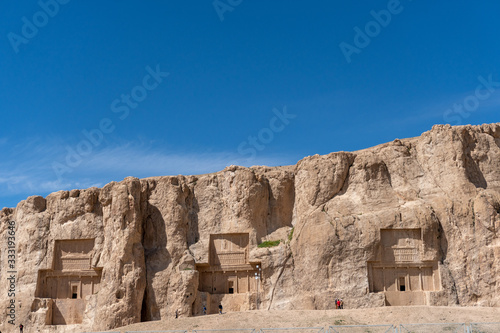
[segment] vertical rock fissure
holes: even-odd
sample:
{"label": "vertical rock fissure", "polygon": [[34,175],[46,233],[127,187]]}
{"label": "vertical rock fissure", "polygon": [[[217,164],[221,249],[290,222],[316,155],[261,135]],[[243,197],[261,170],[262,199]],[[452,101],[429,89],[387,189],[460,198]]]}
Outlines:
{"label": "vertical rock fissure", "polygon": [[144,262],[144,274],[146,283],[144,289],[142,297],[143,297],[142,302],[140,317],[140,322],[144,322],[149,321],[151,316],[148,313],[148,271],[147,258],[148,254],[146,250],[145,241],[146,235],[147,221],[149,217],[149,202],[150,190],[148,184],[145,191],[144,205],[140,205],[143,210],[141,216],[142,218],[141,243],[144,250],[144,254],[143,258]]}
{"label": "vertical rock fissure", "polygon": [[283,273],[287,263],[292,254],[291,250],[287,248],[289,252],[281,268],[277,278],[274,284],[272,284],[272,289],[270,301],[268,306],[267,310],[270,310],[273,300],[276,288],[281,277]]}
{"label": "vertical rock fissure", "polygon": [[[141,310],[141,322],[145,322],[148,321],[147,316],[147,285],[145,289],[144,287],[143,300]],[[145,270],[147,271],[147,269]],[[147,272],[145,273],[147,274]]]}

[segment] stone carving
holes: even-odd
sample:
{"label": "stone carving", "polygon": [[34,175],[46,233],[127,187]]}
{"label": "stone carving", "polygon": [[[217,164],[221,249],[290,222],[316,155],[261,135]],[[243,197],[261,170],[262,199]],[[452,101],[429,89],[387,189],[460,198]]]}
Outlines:
{"label": "stone carving", "polygon": [[422,239],[422,231],[419,227],[415,229],[380,229],[380,239],[381,261],[376,261],[368,262],[369,283],[371,292],[385,292],[386,305],[421,305],[426,304],[426,299],[424,291],[436,291],[441,289],[440,286],[439,274],[437,261],[422,261],[424,246]]}
{"label": "stone carving", "polygon": [[52,265],[52,269],[40,269],[38,275],[37,288],[35,292],[35,297],[52,299],[51,308],[52,316],[49,315],[48,324],[56,325],[75,324],[81,323],[86,303],[85,298],[98,292],[101,278],[102,268],[91,267],[94,239],[84,239],[82,240],[56,240],[54,246],[54,252]]}
{"label": "stone carving", "polygon": [[254,262],[250,263],[248,258],[249,236],[248,232],[240,234],[216,234],[210,235],[209,252],[209,264],[201,263],[195,265],[200,274],[199,290],[205,292],[212,294],[235,294],[240,293],[255,292],[257,287],[257,283],[255,279],[256,267],[261,262]]}
{"label": "stone carving", "polygon": [[[34,196],[22,201],[14,208],[3,208],[0,213],[0,306],[5,310],[9,305],[8,254],[9,221],[16,221],[16,321],[35,331],[54,332],[52,309],[61,312],[60,302],[71,302],[68,312],[80,316],[72,320],[66,313],[60,314],[69,322],[83,322],[76,325],[59,325],[56,332],[106,331],[135,322],[173,318],[177,309],[181,316],[198,315],[204,303],[216,310],[219,300],[227,311],[255,309],[259,299],[259,309],[332,309],[335,297],[343,298],[346,308],[378,307],[388,304],[425,304],[433,306],[500,306],[500,124],[477,126],[436,126],[419,137],[398,140],[359,151],[309,156],[291,166],[270,167],[260,166],[247,167],[230,166],[219,172],[194,176],[153,177],[145,179],[128,178],[97,188],[56,192],[45,197]],[[222,253],[215,258],[209,257],[210,235],[248,233],[248,244],[235,242],[235,253]],[[61,250],[58,265],[53,259],[56,240],[95,239],[92,249],[77,252]],[[263,282],[254,287],[255,262],[262,262]],[[276,247],[256,248],[258,242],[283,239]],[[212,269],[228,275],[214,283],[208,278]],[[59,297],[59,287],[51,287],[50,279],[67,279]],[[248,268],[249,285],[244,285],[247,271],[232,268],[242,265],[243,257]],[[0,331],[12,330],[4,315],[0,320]],[[94,279],[93,291],[84,279]],[[380,230],[408,230],[400,234]],[[417,302],[417,293],[426,297]],[[78,299],[72,299],[74,286]],[[233,294],[228,293],[232,281]]]}
{"label": "stone carving", "polygon": [[257,290],[257,284],[261,282],[254,277],[258,271],[257,267],[261,262],[250,262],[248,254],[249,250],[249,233],[235,233],[233,234],[214,234],[210,235],[209,246],[209,263],[197,263],[196,266],[200,276],[199,287],[200,292],[210,294],[202,296],[208,304],[208,308],[209,312],[215,312],[221,299],[220,297],[209,297],[212,295],[255,293]]}
{"label": "stone carving", "polygon": [[248,251],[249,235],[248,234],[226,234],[210,235],[209,256],[210,259],[209,264],[212,266],[219,266],[223,267],[232,266],[244,266],[248,264]]}

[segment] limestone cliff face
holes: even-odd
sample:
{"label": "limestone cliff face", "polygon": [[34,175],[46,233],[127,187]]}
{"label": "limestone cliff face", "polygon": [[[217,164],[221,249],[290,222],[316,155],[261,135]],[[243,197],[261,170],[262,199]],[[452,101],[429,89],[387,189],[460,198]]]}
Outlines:
{"label": "limestone cliff face", "polygon": [[[157,177],[139,180],[131,178],[99,188],[56,192],[46,198],[32,197],[19,203],[15,209],[4,208],[0,214],[1,251],[0,255],[0,305],[7,313],[0,318],[0,330],[9,330],[9,303],[15,299],[16,323],[50,330],[58,323],[58,331],[104,330],[136,322],[174,317],[176,309],[181,316],[199,315],[203,304],[222,302],[226,309],[332,309],[336,297],[344,298],[345,307],[366,307],[402,304],[500,306],[500,177],[500,123],[480,126],[438,126],[416,138],[399,140],[357,152],[343,152],[305,157],[294,166],[248,168],[232,166],[213,174],[194,176]],[[215,291],[214,267],[222,267],[218,274],[232,283],[226,266],[216,266],[208,249],[214,247],[212,235],[231,235],[248,234],[248,243],[241,253],[247,260],[245,273],[242,265],[235,274],[239,290]],[[8,296],[10,284],[8,240],[12,220],[15,224],[15,297]],[[256,245],[268,240],[282,240],[278,246],[259,249]],[[82,249],[77,240],[89,240],[93,246],[91,253]],[[256,263],[261,266],[261,279],[254,282],[253,270]],[[233,251],[224,255],[240,255]]]}

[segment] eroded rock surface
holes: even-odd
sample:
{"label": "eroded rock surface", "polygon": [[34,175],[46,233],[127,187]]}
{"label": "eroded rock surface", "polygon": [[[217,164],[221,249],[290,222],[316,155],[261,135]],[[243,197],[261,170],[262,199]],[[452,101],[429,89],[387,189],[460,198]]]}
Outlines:
{"label": "eroded rock surface", "polygon": [[[217,173],[195,176],[173,176],[142,179],[130,178],[98,188],[56,192],[46,198],[30,197],[13,208],[4,208],[0,214],[1,251],[0,284],[0,305],[7,314],[0,317],[0,329],[9,331],[10,300],[15,299],[16,324],[22,323],[30,329],[55,330],[54,321],[58,321],[57,331],[105,330],[137,322],[180,316],[200,315],[204,305],[210,313],[218,312],[216,305],[221,302],[226,310],[258,309],[334,309],[334,298],[343,298],[346,307],[367,307],[404,304],[500,306],[500,123],[478,126],[436,126],[419,137],[399,140],[364,150],[306,157],[294,166],[248,168],[231,166]],[[9,268],[9,234],[15,228],[15,274]],[[13,273],[15,277],[15,297],[8,296],[12,285],[8,279]],[[258,243],[281,240],[280,245],[258,248]],[[56,245],[68,240],[89,240],[63,246]],[[82,250],[79,244],[93,244],[93,248]]]}

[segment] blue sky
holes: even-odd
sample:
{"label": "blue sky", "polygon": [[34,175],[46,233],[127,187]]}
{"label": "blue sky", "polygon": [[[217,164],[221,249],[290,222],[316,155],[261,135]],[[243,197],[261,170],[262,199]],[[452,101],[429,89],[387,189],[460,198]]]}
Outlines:
{"label": "blue sky", "polygon": [[497,122],[500,105],[500,44],[498,40],[500,3],[496,1],[458,1],[436,2],[411,0],[369,1],[268,1],[252,0],[180,1],[81,1],[57,0],[0,2],[0,110],[2,117],[0,132],[0,207],[12,207],[30,195],[46,195],[53,191],[98,186],[130,176],[140,177],[216,172],[228,165],[293,165],[304,156],[362,149],[399,138],[418,136],[436,124],[476,124]]}

